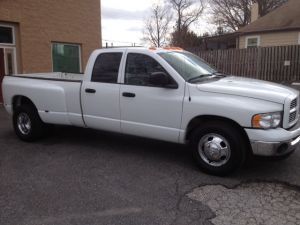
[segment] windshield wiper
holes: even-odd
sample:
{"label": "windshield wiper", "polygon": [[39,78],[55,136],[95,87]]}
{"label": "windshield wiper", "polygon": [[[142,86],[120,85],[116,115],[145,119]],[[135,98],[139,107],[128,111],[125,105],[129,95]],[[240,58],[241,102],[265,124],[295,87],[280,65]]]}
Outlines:
{"label": "windshield wiper", "polygon": [[199,75],[195,77],[188,79],[188,82],[191,82],[195,80],[201,79],[207,77],[212,76],[215,74],[213,73],[209,74],[205,74]]}
{"label": "windshield wiper", "polygon": [[210,74],[204,74],[188,79],[188,82],[190,82],[200,79],[207,77],[221,77],[219,76],[224,77],[227,75],[220,73],[222,72],[216,71]]}

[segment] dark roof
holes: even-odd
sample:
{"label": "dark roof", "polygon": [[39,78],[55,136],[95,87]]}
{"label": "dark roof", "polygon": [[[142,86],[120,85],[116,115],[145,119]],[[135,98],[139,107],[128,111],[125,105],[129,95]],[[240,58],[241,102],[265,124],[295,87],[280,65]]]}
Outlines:
{"label": "dark roof", "polygon": [[237,35],[237,33],[235,32],[233,33],[228,33],[212,36],[207,36],[202,38],[208,40],[213,40],[211,41],[215,40],[217,41],[222,40],[226,40],[235,39]]}
{"label": "dark roof", "polygon": [[293,30],[300,29],[300,0],[290,0],[282,6],[276,9],[270,13],[262,17],[237,31],[239,33],[252,33],[265,32],[276,31]]}

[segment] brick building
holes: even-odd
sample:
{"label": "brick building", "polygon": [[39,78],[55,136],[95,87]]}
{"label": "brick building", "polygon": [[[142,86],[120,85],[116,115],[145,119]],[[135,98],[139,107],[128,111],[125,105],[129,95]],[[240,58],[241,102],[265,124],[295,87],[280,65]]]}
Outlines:
{"label": "brick building", "polygon": [[23,73],[32,73],[57,71],[70,72],[83,72],[86,63],[90,53],[95,49],[101,47],[101,31],[100,0],[7,0],[0,0],[0,84],[4,74]]}

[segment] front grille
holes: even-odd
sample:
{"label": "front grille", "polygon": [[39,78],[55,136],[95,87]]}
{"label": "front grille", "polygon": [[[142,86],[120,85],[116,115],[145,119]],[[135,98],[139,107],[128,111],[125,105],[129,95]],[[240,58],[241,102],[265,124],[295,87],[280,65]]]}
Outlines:
{"label": "front grille", "polygon": [[296,98],[292,100],[290,104],[289,119],[289,124],[294,124],[298,118],[298,98]]}
{"label": "front grille", "polygon": [[296,120],[297,116],[297,111],[293,111],[295,112],[290,113],[289,118],[289,123],[294,122],[292,121]]}
{"label": "front grille", "polygon": [[293,100],[292,101],[290,105],[290,109],[293,109],[297,107],[297,98]]}

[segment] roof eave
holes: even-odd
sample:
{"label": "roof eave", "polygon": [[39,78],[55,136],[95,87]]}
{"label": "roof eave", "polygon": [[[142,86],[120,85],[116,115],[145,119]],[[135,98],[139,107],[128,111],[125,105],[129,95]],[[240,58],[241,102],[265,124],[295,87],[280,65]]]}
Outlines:
{"label": "roof eave", "polygon": [[238,31],[236,32],[239,36],[248,34],[261,33],[269,33],[287,31],[295,31],[300,30],[300,27],[287,27],[285,28],[276,28],[264,29],[258,30],[242,31]]}

